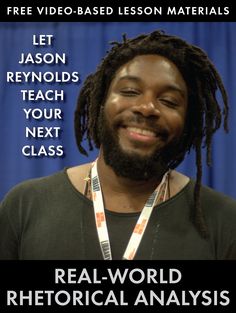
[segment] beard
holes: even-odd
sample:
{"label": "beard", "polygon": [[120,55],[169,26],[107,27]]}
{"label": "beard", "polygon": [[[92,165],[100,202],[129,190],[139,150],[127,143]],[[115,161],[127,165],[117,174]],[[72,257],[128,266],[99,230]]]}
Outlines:
{"label": "beard", "polygon": [[[142,156],[136,152],[128,152],[124,151],[119,143],[119,138],[116,131],[118,128],[114,127],[114,129],[110,126],[108,121],[103,111],[101,113],[99,120],[101,127],[100,136],[101,142],[104,158],[105,163],[113,169],[117,176],[119,176],[137,181],[148,180],[155,177],[162,177],[169,167],[169,164],[173,159],[179,146],[180,142],[179,138],[176,138],[161,148],[157,148],[149,155]],[[162,139],[167,141],[168,136],[168,132],[166,130],[162,130],[163,134],[163,138]],[[135,117],[136,120],[140,118]]]}

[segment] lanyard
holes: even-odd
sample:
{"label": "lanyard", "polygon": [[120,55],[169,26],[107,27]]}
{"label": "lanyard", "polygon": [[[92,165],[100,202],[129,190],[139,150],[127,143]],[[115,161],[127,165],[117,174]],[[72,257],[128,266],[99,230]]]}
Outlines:
{"label": "lanyard", "polygon": [[[167,176],[168,178],[169,171],[167,171],[163,177],[161,182],[150,196],[145,204],[144,208],[142,210],[129,241],[123,256],[123,259],[128,260],[132,260],[135,256],[141,241],[150,217],[157,199],[160,201],[165,201],[167,190],[168,181]],[[104,260],[112,260],[112,255],[110,243],[105,214],[101,187],[97,170],[97,160],[92,164],[91,175],[91,179],[92,197],[96,224],[99,242]]]}

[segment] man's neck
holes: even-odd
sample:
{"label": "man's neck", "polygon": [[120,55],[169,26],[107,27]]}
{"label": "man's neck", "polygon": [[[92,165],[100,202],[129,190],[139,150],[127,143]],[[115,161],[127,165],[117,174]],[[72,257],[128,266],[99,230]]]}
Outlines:
{"label": "man's neck", "polygon": [[137,195],[146,197],[152,193],[161,181],[163,175],[158,176],[147,180],[134,180],[126,177],[122,177],[116,174],[112,167],[106,164],[102,152],[100,154],[97,161],[97,165],[99,177],[102,186],[103,192],[107,193],[107,192],[119,194],[130,195]]}
{"label": "man's neck", "polygon": [[[104,201],[107,209],[119,212],[133,212],[140,211],[148,198],[160,182],[162,177],[156,178],[146,181],[137,181],[118,176],[115,173],[112,168],[106,165],[100,154],[98,161],[98,170],[99,176],[102,186]],[[90,163],[70,168],[67,171],[69,179],[73,185],[80,193],[84,193],[85,187],[85,179],[91,167]],[[169,176],[168,198],[174,196],[184,188],[189,181],[188,177],[182,174],[172,170]]]}

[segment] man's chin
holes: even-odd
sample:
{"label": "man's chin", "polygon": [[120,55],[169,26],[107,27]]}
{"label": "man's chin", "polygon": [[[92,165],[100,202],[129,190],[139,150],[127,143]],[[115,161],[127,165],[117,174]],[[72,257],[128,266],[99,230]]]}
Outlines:
{"label": "man's chin", "polygon": [[101,135],[102,140],[101,146],[105,163],[113,169],[117,176],[119,176],[135,180],[147,180],[156,176],[160,176],[166,170],[166,166],[162,161],[161,153],[162,155],[162,150],[157,147],[154,148],[141,146],[140,144],[135,146],[134,144],[130,145],[131,144],[125,142],[121,143],[118,136],[116,138],[115,133],[111,128],[107,126],[107,122],[104,118],[103,125],[103,129]]}
{"label": "man's chin", "polygon": [[160,171],[163,171],[163,167],[156,153],[149,156],[145,154],[132,151],[124,151],[119,147],[118,149],[114,149],[108,150],[103,151],[105,163],[113,169],[117,176],[119,176],[135,180],[147,180],[156,176],[156,175],[160,176]]}
{"label": "man's chin", "polygon": [[[140,153],[136,151],[132,151],[128,150],[129,151],[123,151],[122,154],[123,158],[127,160],[130,160],[130,162],[135,163],[140,162],[144,163],[148,163],[150,161],[148,160],[153,160],[153,154],[144,153]],[[118,155],[121,156],[121,154]]]}
{"label": "man's chin", "polygon": [[119,140],[116,144],[114,140],[114,149],[125,157],[136,160],[139,160],[144,162],[155,161],[159,161],[160,157],[165,149],[166,144],[162,142],[160,142],[155,145],[148,145],[137,143],[132,143],[122,142]]}

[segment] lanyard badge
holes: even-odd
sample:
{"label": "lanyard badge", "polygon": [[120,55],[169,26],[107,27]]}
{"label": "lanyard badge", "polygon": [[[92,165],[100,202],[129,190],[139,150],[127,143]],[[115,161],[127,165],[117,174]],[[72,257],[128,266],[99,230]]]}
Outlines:
{"label": "lanyard badge", "polygon": [[[165,201],[167,190],[168,181],[168,177],[169,171],[167,171],[163,177],[161,182],[150,196],[145,204],[144,208],[142,210],[129,241],[123,256],[123,260],[132,260],[135,256],[143,236],[150,217],[157,199],[160,201]],[[109,237],[106,221],[102,192],[98,174],[97,169],[97,160],[92,164],[91,175],[91,180],[92,198],[93,202],[96,225],[98,236],[99,241],[104,261],[105,260],[112,260],[112,255]]]}

